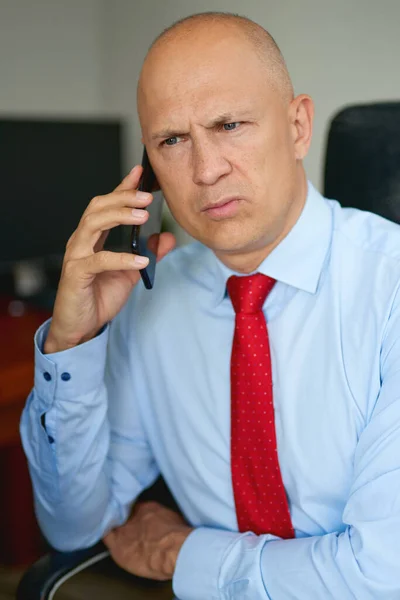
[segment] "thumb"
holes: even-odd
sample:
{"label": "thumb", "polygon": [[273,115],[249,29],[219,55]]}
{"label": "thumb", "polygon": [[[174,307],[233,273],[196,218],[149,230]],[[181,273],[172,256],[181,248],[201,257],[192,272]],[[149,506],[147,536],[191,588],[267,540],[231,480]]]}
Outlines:
{"label": "thumb", "polygon": [[167,254],[176,246],[176,238],[172,233],[168,232],[164,232],[160,234],[157,256],[157,262],[159,261]]}
{"label": "thumb", "polygon": [[114,191],[120,191],[136,189],[138,187],[141,175],[143,170],[140,165],[136,165],[126,176],[121,182],[115,189]]}
{"label": "thumb", "polygon": [[111,550],[114,545],[115,545],[116,535],[115,531],[114,530],[110,530],[102,539],[102,540],[109,549]]}

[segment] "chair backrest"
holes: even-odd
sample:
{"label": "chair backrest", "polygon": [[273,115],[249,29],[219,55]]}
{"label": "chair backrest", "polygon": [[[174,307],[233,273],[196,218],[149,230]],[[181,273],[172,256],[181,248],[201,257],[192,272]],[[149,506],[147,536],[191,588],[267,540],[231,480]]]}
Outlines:
{"label": "chair backrest", "polygon": [[324,186],[324,196],[338,200],[344,206],[357,208],[373,212],[400,224],[400,101],[352,106],[343,109],[335,115],[331,122],[328,136],[325,163]]}

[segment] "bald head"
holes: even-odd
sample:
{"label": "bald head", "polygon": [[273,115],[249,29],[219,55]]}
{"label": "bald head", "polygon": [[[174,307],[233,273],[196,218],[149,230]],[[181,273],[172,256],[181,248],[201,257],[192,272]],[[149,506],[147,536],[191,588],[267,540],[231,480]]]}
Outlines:
{"label": "bald head", "polygon": [[[235,33],[246,40],[251,46],[265,68],[265,74],[271,85],[281,94],[284,101],[290,102],[294,95],[292,82],[283,56],[277,44],[271,34],[262,27],[250,19],[232,13],[216,12],[206,12],[189,16],[179,20],[163,31],[154,41],[150,47],[145,60],[149,59],[155,51],[162,50],[169,44],[177,44],[191,41],[202,35],[207,44],[207,32],[211,41],[215,35],[220,36]],[[139,91],[140,92],[141,79],[139,80]]]}

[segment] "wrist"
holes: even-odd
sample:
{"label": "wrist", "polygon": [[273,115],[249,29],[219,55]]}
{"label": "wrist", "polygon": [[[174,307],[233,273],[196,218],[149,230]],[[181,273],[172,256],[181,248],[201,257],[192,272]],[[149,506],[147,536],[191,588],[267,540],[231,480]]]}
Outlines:
{"label": "wrist", "polygon": [[95,338],[99,333],[103,331],[104,325],[101,329],[97,329],[92,333],[90,333],[78,339],[78,338],[69,341],[62,337],[57,335],[50,327],[47,337],[43,345],[43,353],[47,354],[59,352],[73,348],[88,341]]}
{"label": "wrist", "polygon": [[80,343],[77,341],[69,342],[61,336],[57,336],[51,326],[45,341],[43,345],[43,353],[47,354],[59,352],[70,349],[78,345]]}
{"label": "wrist", "polygon": [[175,571],[176,564],[178,557],[180,551],[183,545],[187,538],[192,532],[195,529],[187,526],[183,526],[179,530],[175,530],[168,535],[167,542],[165,565],[165,574],[170,578],[172,578]]}
{"label": "wrist", "polygon": [[67,349],[73,346],[69,346],[65,344],[59,342],[53,337],[49,334],[44,344],[43,349],[43,353],[46,354],[50,354],[62,351]]}

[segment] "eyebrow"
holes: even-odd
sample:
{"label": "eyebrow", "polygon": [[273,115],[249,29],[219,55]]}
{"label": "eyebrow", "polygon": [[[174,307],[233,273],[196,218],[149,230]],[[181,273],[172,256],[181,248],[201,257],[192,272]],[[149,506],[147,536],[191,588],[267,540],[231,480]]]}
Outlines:
{"label": "eyebrow", "polygon": [[166,130],[161,130],[153,134],[152,133],[151,139],[154,140],[162,138],[166,138],[167,139],[174,136],[179,135],[176,130],[168,129],[164,129]]}
{"label": "eyebrow", "polygon": [[[206,129],[211,129],[219,125],[227,123],[236,121],[245,117],[249,117],[250,111],[246,110],[237,110],[234,115],[232,112],[221,113],[218,115],[205,126]],[[169,128],[170,129],[165,129],[155,132],[151,137],[152,141],[153,140],[164,138],[167,139],[175,136],[184,135],[184,132],[180,132],[177,130]]]}

